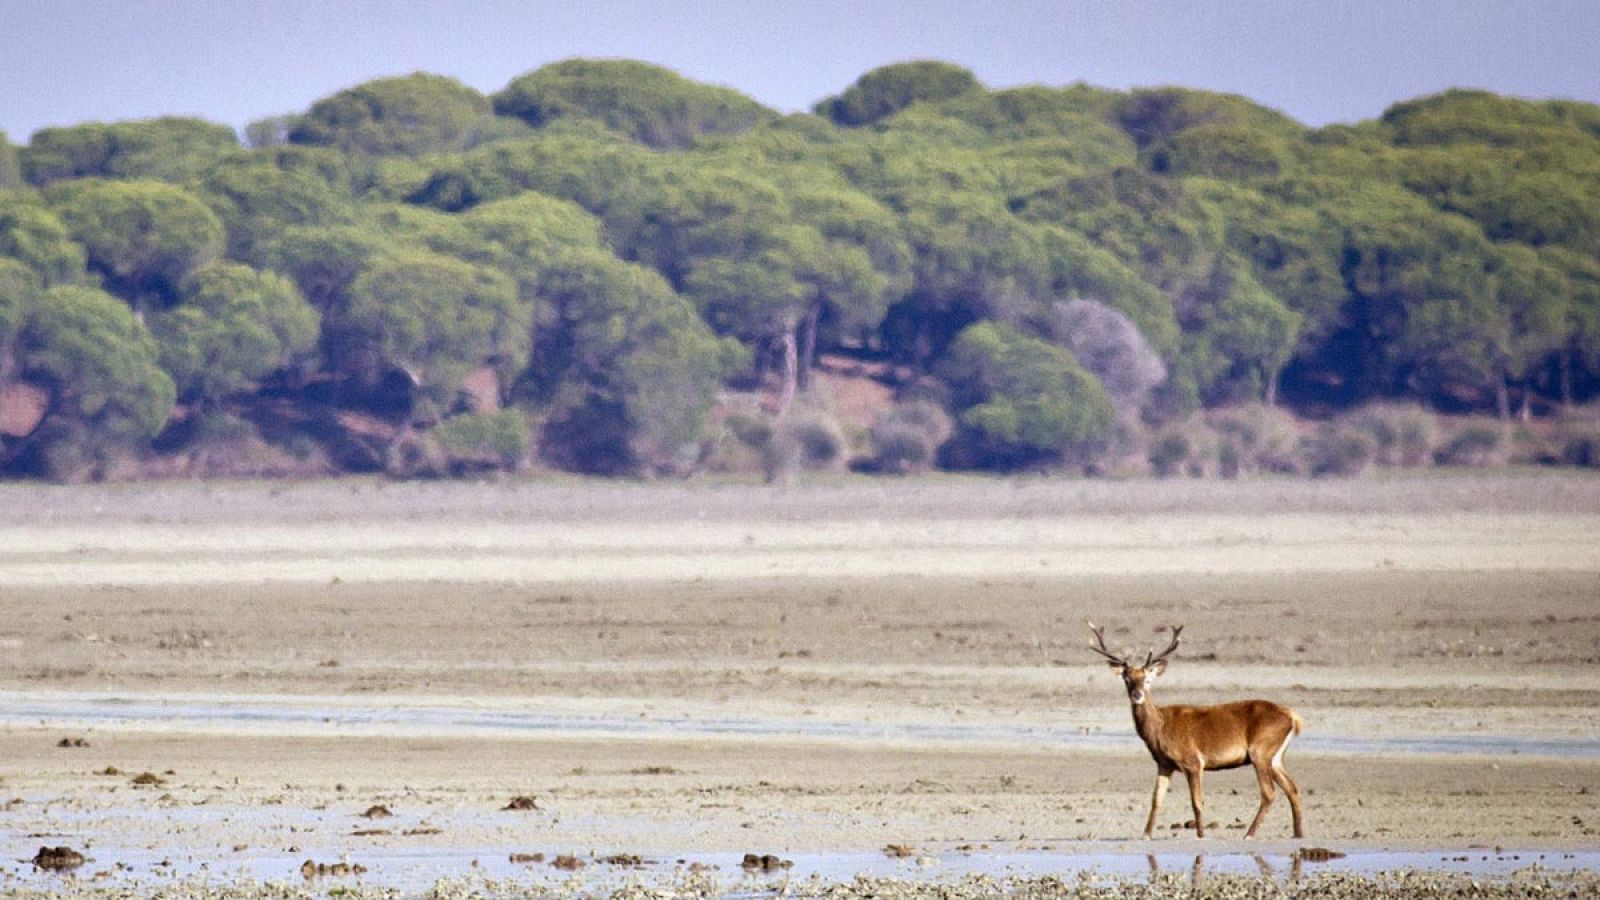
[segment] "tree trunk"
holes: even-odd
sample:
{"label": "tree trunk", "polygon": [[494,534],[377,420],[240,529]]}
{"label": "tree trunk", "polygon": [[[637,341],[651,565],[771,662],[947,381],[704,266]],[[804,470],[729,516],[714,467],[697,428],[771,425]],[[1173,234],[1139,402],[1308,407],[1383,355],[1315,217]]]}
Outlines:
{"label": "tree trunk", "polygon": [[784,357],[784,370],[777,414],[780,418],[786,413],[793,401],[796,393],[798,374],[797,344],[793,330],[785,330],[781,338]]}
{"label": "tree trunk", "polygon": [[1506,377],[1503,372],[1496,384],[1496,396],[1498,417],[1503,422],[1509,423],[1510,418],[1509,388]]}
{"label": "tree trunk", "polygon": [[1519,421],[1523,423],[1528,423],[1531,419],[1531,401],[1532,391],[1526,380],[1521,384],[1520,401],[1519,408],[1517,414]]}
{"label": "tree trunk", "polygon": [[1278,388],[1278,372],[1274,371],[1267,374],[1265,389],[1264,404],[1269,407],[1275,407]]}
{"label": "tree trunk", "polygon": [[821,311],[821,301],[814,301],[808,310],[800,326],[797,383],[798,389],[803,392],[809,391],[811,386],[811,374],[815,364],[816,346],[816,334]]}

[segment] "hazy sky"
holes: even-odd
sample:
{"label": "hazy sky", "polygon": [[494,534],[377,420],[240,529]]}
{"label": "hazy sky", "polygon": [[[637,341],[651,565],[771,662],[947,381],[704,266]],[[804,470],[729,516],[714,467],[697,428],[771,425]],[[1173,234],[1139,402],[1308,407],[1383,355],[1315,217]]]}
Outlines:
{"label": "hazy sky", "polygon": [[1532,97],[1568,97],[1600,103],[1600,0],[986,0],[779,0],[524,0],[414,2],[397,0],[0,0],[0,127],[19,143],[41,126],[175,114],[196,115],[237,127],[268,115],[302,111],[318,98],[368,79],[420,70],[450,75],[488,93],[541,64],[575,56],[638,58],[669,66],[695,79],[728,85],[782,110],[799,110],[842,89],[871,67],[911,58],[938,58],[968,66],[990,87],[1081,82],[1116,88],[1171,84],[1239,92],[1311,124],[1373,118],[1392,102],[1458,85]]}

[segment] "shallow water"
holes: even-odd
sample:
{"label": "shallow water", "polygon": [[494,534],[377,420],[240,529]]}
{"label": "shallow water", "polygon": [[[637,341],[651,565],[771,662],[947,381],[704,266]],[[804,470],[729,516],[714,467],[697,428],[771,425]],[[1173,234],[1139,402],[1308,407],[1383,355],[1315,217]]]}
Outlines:
{"label": "shallow water", "polygon": [[[710,874],[724,890],[764,893],[789,881],[843,882],[859,876],[947,882],[969,875],[1125,879],[1173,873],[1198,881],[1213,875],[1259,875],[1288,881],[1319,872],[1369,874],[1410,871],[1462,874],[1484,879],[1506,878],[1530,868],[1556,873],[1600,870],[1600,851],[1445,849],[1422,851],[1360,850],[1327,862],[1297,861],[1286,851],[1267,853],[1139,853],[1084,844],[1060,851],[1000,846],[989,849],[926,848],[909,857],[897,858],[878,852],[783,854],[793,866],[770,873],[745,871],[740,854],[698,854],[646,859],[641,865],[615,864],[580,855],[584,865],[576,872],[554,868],[550,862],[511,862],[517,847],[368,849],[342,854],[251,851],[222,855],[99,846],[91,849],[88,862],[72,873],[45,872],[20,859],[0,862],[0,885],[154,887],[177,880],[198,880],[226,884],[242,882],[312,883],[323,889],[346,883],[387,887],[410,893],[422,892],[442,879],[472,876],[529,885],[566,885],[575,879],[585,888],[664,881],[696,869]],[[304,877],[299,870],[306,858],[325,863],[346,861],[367,867],[364,875]]]}
{"label": "shallow water", "polygon": [[[881,723],[816,718],[775,718],[641,714],[589,715],[545,712],[507,707],[369,701],[364,699],[266,695],[152,698],[89,693],[0,692],[0,725],[68,729],[92,728],[313,735],[623,737],[633,739],[722,737],[812,739],[885,743],[1002,744],[1091,749],[1124,749],[1139,746],[1131,731],[1104,732],[1080,727],[982,722],[917,721]],[[1395,755],[1463,754],[1588,759],[1600,758],[1600,736],[1577,737],[1472,733],[1363,735],[1311,732],[1295,741],[1297,751]]]}

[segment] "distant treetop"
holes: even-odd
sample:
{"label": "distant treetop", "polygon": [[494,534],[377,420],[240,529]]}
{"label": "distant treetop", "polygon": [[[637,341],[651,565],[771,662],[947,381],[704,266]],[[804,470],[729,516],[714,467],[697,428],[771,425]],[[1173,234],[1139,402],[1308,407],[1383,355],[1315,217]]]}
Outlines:
{"label": "distant treetop", "polygon": [[376,79],[323,98],[289,128],[288,138],[291,143],[338,147],[343,151],[375,155],[417,155],[433,152],[460,151],[474,145],[482,130],[493,126],[493,115],[487,97],[453,78],[418,72],[407,76]]}
{"label": "distant treetop", "polygon": [[548,65],[516,78],[492,98],[497,114],[515,117],[538,129],[567,117],[594,119],[634,140],[659,148],[687,148],[706,135],[742,133],[761,123],[777,118],[777,113],[733,89],[694,82],[666,68],[638,61],[574,59]]}
{"label": "distant treetop", "polygon": [[924,60],[892,64],[868,71],[842,94],[819,102],[813,111],[840,125],[849,126],[866,125],[887,117],[915,103],[947,100],[983,88],[970,70],[947,62]]}

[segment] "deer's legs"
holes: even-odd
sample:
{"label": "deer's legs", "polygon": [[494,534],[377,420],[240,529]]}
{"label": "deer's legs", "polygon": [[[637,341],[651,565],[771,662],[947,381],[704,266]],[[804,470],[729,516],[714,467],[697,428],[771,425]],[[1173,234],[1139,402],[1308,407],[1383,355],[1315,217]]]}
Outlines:
{"label": "deer's legs", "polygon": [[1299,790],[1297,785],[1284,769],[1278,766],[1274,766],[1271,771],[1274,779],[1283,789],[1289,800],[1292,812],[1293,822],[1293,834],[1295,838],[1303,838],[1304,834],[1301,802]]}
{"label": "deer's legs", "polygon": [[1197,768],[1192,770],[1185,770],[1186,779],[1188,784],[1197,835],[1200,839],[1204,837],[1204,820],[1202,796],[1202,783],[1203,769]]}
{"label": "deer's legs", "polygon": [[1146,839],[1151,839],[1159,810],[1170,785],[1173,770],[1167,769],[1159,769],[1155,787],[1152,796],[1151,807],[1144,833]]}
{"label": "deer's legs", "polygon": [[1254,768],[1258,781],[1261,798],[1259,808],[1244,837],[1249,840],[1254,837],[1258,828],[1264,819],[1275,797],[1276,789],[1274,782],[1276,776],[1267,761],[1260,761],[1254,763]]}

